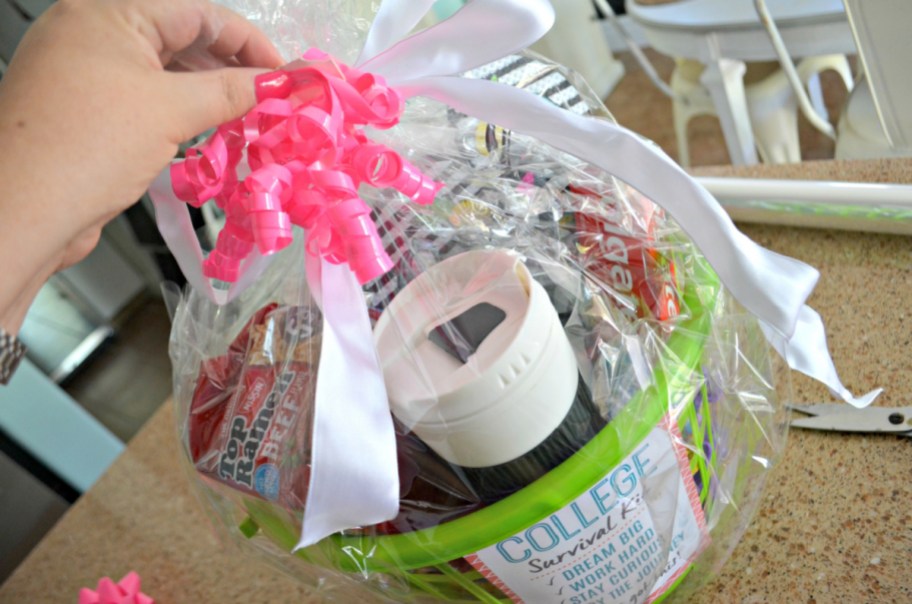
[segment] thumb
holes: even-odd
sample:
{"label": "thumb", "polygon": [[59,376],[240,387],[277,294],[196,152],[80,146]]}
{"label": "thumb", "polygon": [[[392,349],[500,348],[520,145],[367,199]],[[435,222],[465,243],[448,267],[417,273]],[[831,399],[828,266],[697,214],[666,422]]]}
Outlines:
{"label": "thumb", "polygon": [[242,116],[256,104],[254,80],[256,76],[270,71],[265,69],[234,67],[193,72],[169,73],[173,80],[175,89],[172,98],[179,106],[171,109],[180,142],[188,140],[211,128]]}

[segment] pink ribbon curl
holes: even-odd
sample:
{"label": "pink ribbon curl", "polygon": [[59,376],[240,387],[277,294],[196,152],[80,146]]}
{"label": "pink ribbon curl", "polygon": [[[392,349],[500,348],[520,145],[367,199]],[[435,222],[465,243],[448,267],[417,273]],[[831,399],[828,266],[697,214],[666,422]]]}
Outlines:
{"label": "pink ribbon curl", "polygon": [[[371,209],[356,192],[363,182],[377,188],[393,188],[420,205],[431,204],[441,186],[391,149],[368,139],[362,128],[369,126],[383,130],[396,125],[405,105],[399,92],[387,86],[381,77],[340,64],[323,52],[311,48],[300,60],[256,79],[257,105],[242,118],[221,125],[206,141],[187,151],[185,159],[170,166],[173,191],[178,198],[198,208],[211,199],[225,212],[226,222],[203,266],[203,275],[231,283],[239,278],[241,264],[255,248],[263,255],[273,254],[292,243],[292,224],[307,230],[307,252],[335,264],[348,263],[361,285],[393,268],[370,215]],[[249,172],[242,178],[238,171],[245,156]]]}
{"label": "pink ribbon curl", "polygon": [[103,577],[99,582],[96,590],[85,588],[80,590],[78,602],[82,604],[154,604],[154,599],[140,592],[141,582],[139,575],[135,572],[131,571],[117,583],[108,577]]}

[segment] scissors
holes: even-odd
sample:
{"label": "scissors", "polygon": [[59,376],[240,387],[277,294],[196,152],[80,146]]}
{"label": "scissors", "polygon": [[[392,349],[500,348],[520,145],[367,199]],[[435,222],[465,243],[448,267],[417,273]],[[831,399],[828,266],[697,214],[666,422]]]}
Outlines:
{"label": "scissors", "polygon": [[812,416],[794,419],[789,423],[792,427],[828,431],[859,433],[873,433],[890,434],[912,438],[912,407],[871,407],[859,409],[840,403],[805,404],[785,405],[788,409]]}

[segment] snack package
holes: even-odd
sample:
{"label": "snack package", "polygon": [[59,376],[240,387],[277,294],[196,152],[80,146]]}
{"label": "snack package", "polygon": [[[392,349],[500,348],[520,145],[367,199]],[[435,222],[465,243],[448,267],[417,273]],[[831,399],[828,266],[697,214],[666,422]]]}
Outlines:
{"label": "snack package", "polygon": [[[325,230],[309,200],[329,169],[355,174],[356,144],[340,143],[336,153],[308,141],[304,152],[320,155],[304,170],[276,160],[295,174],[267,182],[257,175],[300,140],[263,151],[249,131],[275,136],[280,111],[225,128],[229,163],[249,163],[250,173],[235,172],[191,203],[213,197],[229,218],[224,241],[196,274],[175,313],[171,343],[180,431],[193,481],[220,528],[242,546],[238,555],[257,555],[320,587],[326,600],[352,601],[353,585],[389,601],[582,602],[644,602],[691,593],[711,578],[738,542],[757,507],[765,478],[784,447],[785,423],[775,383],[785,367],[770,352],[770,330],[731,296],[705,254],[665,211],[675,200],[649,198],[599,167],[533,136],[485,121],[454,104],[419,96],[409,99],[401,116],[374,127],[344,126],[336,137],[384,151],[356,186],[332,187]],[[359,3],[314,0],[290,6],[272,2],[236,4],[294,57],[317,45],[338,58],[315,54],[268,80],[269,90],[316,79],[339,99],[354,90],[370,105],[381,80],[342,63],[353,60],[362,41],[380,55],[394,40],[377,41],[369,10]],[[518,50],[468,69],[460,79],[501,83],[592,124],[611,120],[604,106],[573,73],[536,55]],[[355,190],[367,209],[331,222]],[[390,165],[405,166],[414,187],[394,179]],[[335,290],[343,276],[355,285],[346,298]],[[480,36],[505,26],[475,20]],[[630,153],[632,148],[607,142],[604,153]],[[214,142],[187,157],[210,158]],[[239,281],[234,285],[205,281],[205,275]],[[388,26],[390,15],[385,4],[376,20]],[[358,265],[367,254],[382,270]],[[315,98],[286,90],[281,99]],[[460,27],[463,10],[446,27]],[[515,17],[528,9],[510,2]],[[166,226],[166,202],[157,202]],[[356,244],[346,239],[358,224]]]}
{"label": "snack package", "polygon": [[278,307],[274,303],[255,313],[236,340],[230,344],[227,354],[211,358],[203,362],[187,418],[187,443],[191,458],[201,475],[252,495],[260,496],[290,509],[302,509],[309,477],[306,457],[312,426],[308,409],[313,399],[318,334],[313,335],[319,323],[298,307]]}

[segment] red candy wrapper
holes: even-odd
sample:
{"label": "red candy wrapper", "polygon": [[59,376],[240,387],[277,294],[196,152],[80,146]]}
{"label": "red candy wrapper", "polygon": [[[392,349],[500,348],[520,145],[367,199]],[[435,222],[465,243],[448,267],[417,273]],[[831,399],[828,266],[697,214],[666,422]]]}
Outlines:
{"label": "red candy wrapper", "polygon": [[[663,322],[680,314],[676,269],[673,259],[659,249],[656,236],[657,208],[650,202],[634,191],[628,191],[628,201],[635,209],[641,219],[634,229],[622,228],[605,215],[583,212],[575,213],[575,219],[578,236],[578,245],[582,255],[582,263],[591,274],[631,301],[638,318],[651,317]],[[593,191],[572,185],[568,188],[573,194],[598,198],[609,205],[613,205],[612,199],[605,199]]]}
{"label": "red candy wrapper", "polygon": [[203,362],[188,416],[188,445],[194,466],[202,475],[241,491],[277,503],[289,510],[301,510],[305,504],[309,473],[308,459],[312,426],[312,397],[319,346],[319,335],[310,332],[319,323],[310,316],[315,311],[306,307],[282,307],[272,304],[257,312],[233,342],[226,354]]}

